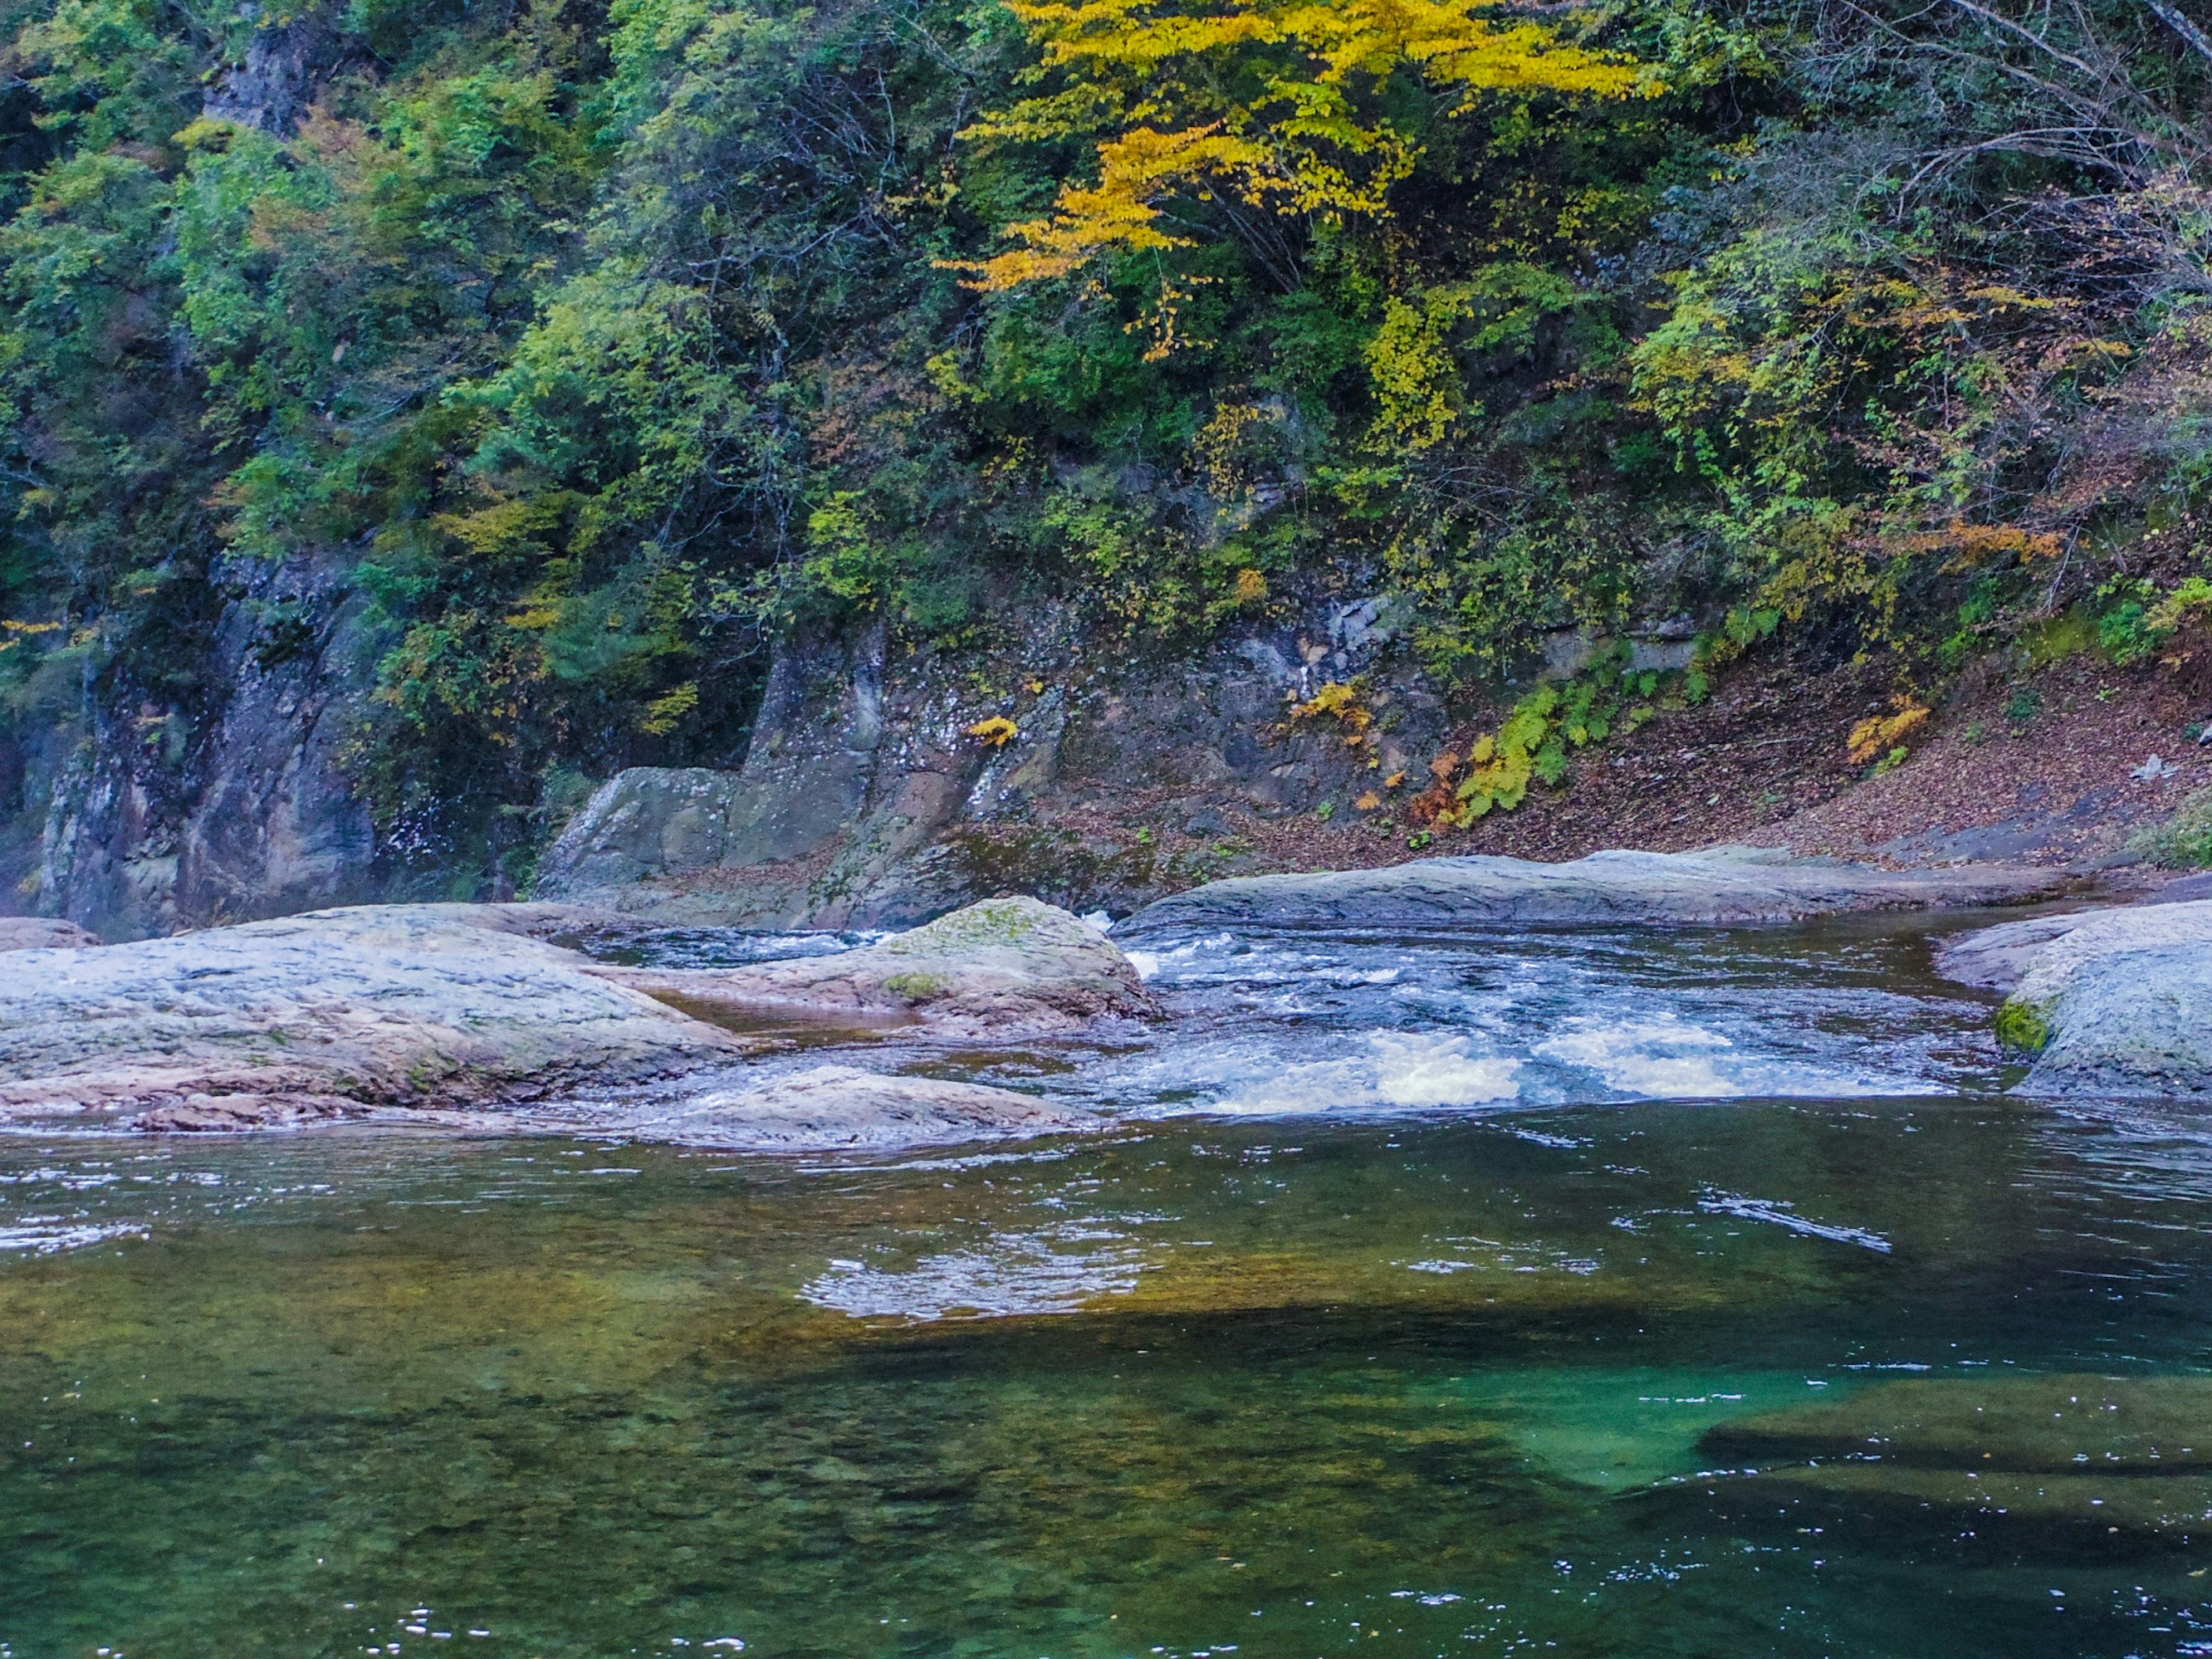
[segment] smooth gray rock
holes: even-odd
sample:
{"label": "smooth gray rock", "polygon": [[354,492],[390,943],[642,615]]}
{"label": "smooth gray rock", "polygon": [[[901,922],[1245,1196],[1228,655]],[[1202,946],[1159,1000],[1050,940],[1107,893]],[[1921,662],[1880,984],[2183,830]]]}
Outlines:
{"label": "smooth gray rock", "polygon": [[648,898],[643,908],[673,916],[687,896],[711,910],[714,883],[697,896],[639,893],[640,884],[685,885],[702,877],[763,870],[814,855],[854,827],[867,801],[884,735],[882,691],[885,639],[880,629],[855,640],[786,641],[778,645],[743,767],[738,769],[629,768],[600,787],[542,859],[535,891],[544,898],[584,896],[623,908]]}
{"label": "smooth gray rock", "polygon": [[62,949],[14,953],[0,979],[0,1115],[126,1108],[179,1109],[202,1097],[236,1115],[256,1100],[311,1118],[360,1105],[439,1105],[660,1075],[744,1052],[739,1039],[592,972],[586,958],[522,934],[556,919],[546,907],[360,907],[94,950]]}
{"label": "smooth gray rock", "polygon": [[2047,1095],[2105,1095],[2199,1098],[2212,1095],[2212,900],[2097,908],[2006,924],[1948,942],[1936,952],[1938,969],[1965,982],[2010,993],[1996,1019],[2000,1037],[2037,1055],[2023,1091]]}
{"label": "smooth gray rock", "polygon": [[2022,1089],[2026,1093],[2049,1095],[2101,1095],[2197,1099],[2212,1098],[2212,943],[2110,951],[2078,964],[2067,975],[2044,1016],[2051,1034]]}
{"label": "smooth gray rock", "polygon": [[52,918],[33,917],[0,917],[0,952],[41,949],[70,949],[96,947],[105,943],[98,935],[72,922]]}
{"label": "smooth gray rock", "polygon": [[1105,1016],[1145,1017],[1158,1012],[1134,966],[1113,942],[1070,913],[1030,897],[1008,896],[974,904],[870,947],[843,953],[720,971],[597,967],[592,970],[696,1011],[721,1010],[738,1015],[778,1012],[831,1021],[926,1021],[934,1032],[959,1036],[1010,1037],[1066,1030]]}
{"label": "smooth gray rock", "polygon": [[1591,925],[1707,926],[1782,922],[1846,911],[1923,909],[2014,902],[2062,891],[2073,879],[2062,871],[1985,866],[1897,872],[1823,861],[1777,861],[1761,849],[1717,848],[1700,854],[1609,851],[1557,865],[1492,855],[1431,859],[1374,870],[1238,878],[1214,882],[1149,906],[1116,931],[1124,936],[1220,926],[1317,927]]}
{"label": "smooth gray rock", "polygon": [[740,1079],[726,1086],[690,1087],[647,1101],[603,1107],[586,1119],[532,1114],[526,1126],[544,1132],[609,1134],[656,1142],[768,1152],[892,1152],[916,1146],[967,1143],[1099,1129],[1104,1121],[1094,1114],[1006,1090],[928,1078],[885,1075],[832,1064],[758,1082]]}
{"label": "smooth gray rock", "polygon": [[2078,970],[2113,953],[2172,945],[2212,945],[2212,900],[2106,907],[2024,919],[1980,930],[1942,943],[1935,957],[1939,971],[1960,982],[2013,993],[2033,1004],[2055,999]]}

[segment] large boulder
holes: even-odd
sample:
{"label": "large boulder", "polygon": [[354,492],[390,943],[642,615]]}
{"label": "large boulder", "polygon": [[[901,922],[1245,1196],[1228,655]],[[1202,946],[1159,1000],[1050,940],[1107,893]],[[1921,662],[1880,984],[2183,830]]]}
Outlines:
{"label": "large boulder", "polygon": [[1609,850],[1557,865],[1500,856],[1437,857],[1380,869],[1238,878],[1212,883],[1147,907],[1120,931],[1133,934],[1211,927],[1587,925],[1712,926],[1783,922],[1840,912],[1923,909],[2015,902],[2063,891],[2073,880],[2063,871],[1975,865],[1903,872],[1825,861],[1797,860],[1753,849],[1717,848],[1691,854]]}
{"label": "large boulder", "polygon": [[1996,1018],[2000,1039],[2036,1058],[2022,1089],[2032,1093],[2205,1097],[2212,1095],[2212,900],[2094,909],[2005,924],[1947,943],[1936,954],[1940,969],[1966,982],[2010,993]]}
{"label": "large boulder", "polygon": [[854,951],[720,971],[600,967],[592,970],[697,1012],[740,1018],[780,1015],[857,1024],[927,1021],[933,1030],[948,1036],[1002,1038],[1062,1031],[1105,1016],[1146,1017],[1158,1011],[1131,961],[1103,934],[1065,910],[1025,896],[1007,896],[970,905],[917,928]]}
{"label": "large boulder", "polygon": [[73,922],[58,919],[37,917],[0,917],[0,952],[46,949],[72,949],[98,946],[104,943],[98,935]]}
{"label": "large boulder", "polygon": [[206,1127],[331,1115],[367,1104],[432,1106],[543,1092],[563,1085],[653,1077],[744,1052],[738,1038],[592,972],[586,958],[524,934],[562,919],[547,907],[433,905],[345,908],[96,950],[58,949],[15,953],[0,981],[0,1115],[122,1108],[156,1111],[155,1127]]}

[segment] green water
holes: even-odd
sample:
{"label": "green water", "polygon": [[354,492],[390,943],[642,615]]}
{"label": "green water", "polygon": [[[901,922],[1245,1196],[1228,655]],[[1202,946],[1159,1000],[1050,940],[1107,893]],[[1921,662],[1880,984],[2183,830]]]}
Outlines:
{"label": "green water", "polygon": [[[2212,1273],[2212,1145],[2190,1118],[1923,1099],[1559,1107],[1477,1121],[1151,1122],[1099,1142],[823,1170],[664,1150],[329,1135],[276,1141],[0,1143],[0,1651],[15,1659],[65,1655],[630,1654],[827,1656],[1990,1655],[2212,1653],[2212,1496],[2177,1447],[2122,1468],[2102,1420],[2043,1411],[2045,1376],[2118,1377],[2114,1424],[2144,1386],[2186,1423],[2204,1370]],[[1978,1500],[1979,1442],[1922,1445],[1910,1459],[1796,1457],[1746,1474],[1726,1425],[1891,1401],[1902,1379],[2014,1419],[2033,1444],[2000,1503]]]}

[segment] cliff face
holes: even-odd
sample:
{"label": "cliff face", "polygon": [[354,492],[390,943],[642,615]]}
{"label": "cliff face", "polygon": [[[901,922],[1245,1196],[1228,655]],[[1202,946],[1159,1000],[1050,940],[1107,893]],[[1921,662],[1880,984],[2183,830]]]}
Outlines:
{"label": "cliff face", "polygon": [[36,863],[16,883],[21,907],[76,921],[113,939],[131,939],[381,896],[386,886],[368,807],[356,797],[343,769],[344,749],[366,708],[378,644],[364,619],[365,604],[330,568],[246,562],[218,573],[226,598],[195,679],[215,692],[197,706],[163,706],[126,684],[88,683],[76,718],[38,732],[30,744],[46,763],[19,793],[13,837],[27,865],[31,823],[38,823]]}
{"label": "cliff face", "polygon": [[[1015,889],[1071,906],[1126,908],[1241,866],[1240,830],[1352,799],[1419,767],[1444,730],[1443,702],[1417,674],[1385,660],[1394,637],[1382,606],[1371,602],[1328,606],[1300,625],[1241,628],[1188,657],[1163,661],[1083,658],[1068,619],[1047,614],[1034,619],[1018,659],[982,665],[887,652],[883,635],[797,642],[780,649],[747,754],[735,769],[632,768],[604,785],[544,855],[536,890],[675,921],[875,927],[909,925],[976,897]],[[1291,707],[1328,682],[1365,675],[1375,729],[1355,745],[1333,720],[1294,720]],[[1006,735],[972,729],[993,717],[1012,724]],[[976,678],[996,678],[1012,689],[979,695]]]}
{"label": "cliff face", "polygon": [[[1034,618],[1015,653],[988,663],[903,649],[879,627],[779,644],[751,737],[723,768],[634,768],[603,782],[544,857],[537,890],[678,921],[872,927],[905,925],[1009,888],[1078,905],[1127,905],[1240,867],[1239,830],[1340,803],[1419,763],[1442,738],[1443,705],[1415,673],[1390,665],[1385,606],[1330,605],[1297,623],[1243,628],[1187,657],[1139,660],[1086,650],[1075,619],[1049,610]],[[233,571],[198,679],[221,694],[198,711],[156,708],[125,689],[88,684],[77,720],[36,735],[46,763],[26,766],[6,829],[21,873],[9,908],[66,918],[115,939],[421,892],[401,848],[384,845],[348,774],[349,750],[369,714],[380,639],[335,568],[252,566]],[[1291,720],[1289,706],[1328,682],[1367,674],[1375,730],[1354,747],[1333,720]],[[447,895],[497,896],[477,872],[448,869],[438,879]],[[996,716],[1015,727],[1002,744],[968,729]]]}

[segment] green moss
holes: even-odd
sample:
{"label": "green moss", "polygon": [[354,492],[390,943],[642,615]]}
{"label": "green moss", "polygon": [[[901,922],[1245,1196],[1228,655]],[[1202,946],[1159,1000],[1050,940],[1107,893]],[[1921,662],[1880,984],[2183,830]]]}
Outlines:
{"label": "green moss", "polygon": [[952,988],[951,981],[942,975],[926,972],[914,972],[890,976],[883,981],[884,988],[910,1001],[923,1002],[944,996]]}
{"label": "green moss", "polygon": [[1993,1029],[2001,1044],[2008,1048],[2031,1054],[2040,1052],[2050,1042],[2052,1032],[2045,1013],[2031,1005],[2014,998],[2002,1006],[1996,1015]]}

